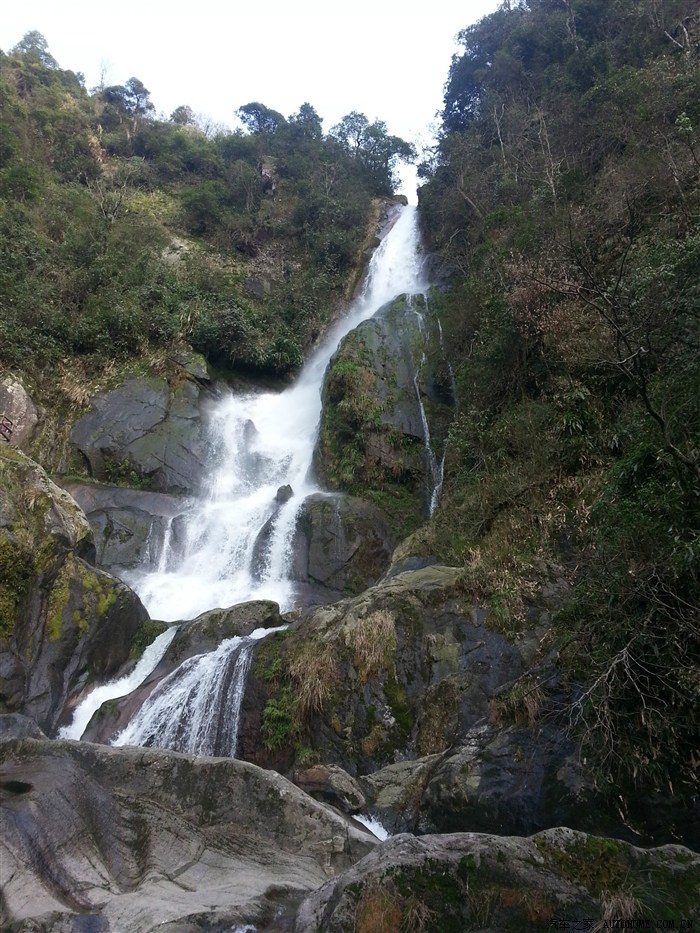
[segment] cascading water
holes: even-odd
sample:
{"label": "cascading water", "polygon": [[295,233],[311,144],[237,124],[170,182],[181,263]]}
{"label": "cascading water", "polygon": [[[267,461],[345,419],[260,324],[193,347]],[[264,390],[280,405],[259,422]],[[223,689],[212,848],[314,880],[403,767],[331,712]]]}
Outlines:
{"label": "cascading water", "polygon": [[[265,392],[225,397],[212,415],[210,445],[215,462],[205,498],[187,514],[180,551],[154,567],[127,575],[127,582],[136,590],[153,618],[168,620],[192,618],[206,610],[262,597],[277,601],[284,611],[293,604],[293,586],[289,572],[289,559],[297,515],[306,496],[319,490],[311,477],[311,464],[321,411],[321,386],[328,362],[343,337],[396,295],[424,293],[427,287],[419,245],[416,207],[404,207],[372,257],[364,289],[345,317],[337,323],[303,369],[295,385],[280,393]],[[285,501],[279,501],[278,490],[289,485],[292,495]]]}
{"label": "cascading water", "polygon": [[198,754],[235,757],[241,706],[247,674],[250,666],[254,641],[280,629],[256,629],[250,636],[227,639],[214,651],[189,658],[159,684],[129,724],[113,741],[112,745],[133,745],[166,747],[173,750]]}
{"label": "cascading water", "polygon": [[[342,338],[381,307],[399,295],[425,293],[427,287],[420,250],[416,207],[405,207],[373,255],[362,294],[331,331],[303,369],[295,385],[280,393],[261,392],[224,398],[213,413],[210,428],[210,446],[215,464],[205,497],[186,514],[178,535],[183,540],[176,553],[170,547],[172,523],[167,525],[157,562],[126,577],[153,617],[169,621],[192,618],[210,609],[262,598],[278,601],[283,611],[293,606],[293,585],[289,571],[292,541],[300,508],[305,498],[318,490],[310,474],[321,411],[321,388],[326,367]],[[113,744],[155,745],[198,754],[235,755],[240,708],[254,639],[269,632],[261,629],[249,637],[228,639],[216,651],[188,659],[158,686]]]}

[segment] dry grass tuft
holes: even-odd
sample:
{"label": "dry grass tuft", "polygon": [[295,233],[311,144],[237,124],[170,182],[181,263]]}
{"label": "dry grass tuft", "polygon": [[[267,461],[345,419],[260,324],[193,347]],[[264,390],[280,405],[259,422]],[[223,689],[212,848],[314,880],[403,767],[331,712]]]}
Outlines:
{"label": "dry grass tuft", "polygon": [[60,390],[66,399],[74,405],[83,407],[87,405],[91,397],[99,391],[112,377],[116,368],[114,360],[109,360],[101,370],[99,379],[95,379],[95,374],[90,372],[76,359],[62,361],[59,367],[58,382]]}
{"label": "dry grass tuft", "polygon": [[355,933],[400,933],[402,914],[401,900],[391,887],[376,880],[365,886],[356,908],[354,928]]}
{"label": "dry grass tuft", "polygon": [[389,610],[381,609],[371,613],[346,630],[345,641],[353,653],[353,663],[361,683],[366,683],[369,678],[378,676],[390,663],[396,649],[396,629],[394,616]]}
{"label": "dry grass tuft", "polygon": [[491,717],[494,722],[499,725],[512,722],[520,726],[533,727],[539,718],[546,701],[546,694],[537,682],[528,675],[521,678],[515,682],[511,688],[491,701],[490,707]]}
{"label": "dry grass tuft", "polygon": [[290,661],[289,672],[296,688],[297,713],[302,720],[315,712],[321,712],[339,681],[339,676],[335,660],[322,644],[308,642],[296,658]]}
{"label": "dry grass tuft", "polygon": [[620,890],[612,892],[605,889],[600,892],[601,912],[601,919],[593,930],[600,931],[618,927],[622,928],[629,927],[635,919],[640,919],[643,915],[643,910],[640,901],[630,891]]}

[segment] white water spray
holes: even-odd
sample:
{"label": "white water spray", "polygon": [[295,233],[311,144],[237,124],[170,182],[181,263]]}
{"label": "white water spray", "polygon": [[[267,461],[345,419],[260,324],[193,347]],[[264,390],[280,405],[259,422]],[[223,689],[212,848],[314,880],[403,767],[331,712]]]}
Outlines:
{"label": "white water spray", "polygon": [[375,835],[381,841],[388,839],[390,834],[378,819],[368,814],[353,814],[352,818],[362,825]]}
{"label": "white water spray", "polygon": [[[293,605],[294,591],[289,572],[291,548],[298,512],[306,496],[319,490],[311,477],[312,458],[321,412],[321,386],[328,363],[343,337],[382,306],[400,294],[424,293],[427,287],[419,245],[416,208],[406,206],[373,255],[363,292],[343,318],[337,322],[303,369],[295,385],[280,393],[263,392],[225,398],[217,407],[211,422],[211,447],[217,457],[205,498],[186,515],[183,542],[178,554],[165,555],[157,568],[133,572],[124,577],[140,596],[152,617],[166,620],[189,619],[209,609],[261,598],[276,600],[284,611]],[[293,494],[286,502],[277,501],[277,490],[290,485]]]}

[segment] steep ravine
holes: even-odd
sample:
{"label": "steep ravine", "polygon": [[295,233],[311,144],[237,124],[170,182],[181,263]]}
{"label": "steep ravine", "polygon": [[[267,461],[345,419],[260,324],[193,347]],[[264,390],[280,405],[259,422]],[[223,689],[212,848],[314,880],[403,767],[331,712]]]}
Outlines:
{"label": "steep ravine", "polygon": [[[428,301],[399,298],[347,334],[330,361],[324,381],[315,469],[330,493],[306,481],[312,449],[289,471],[266,482],[258,529],[246,545],[245,603],[208,612],[181,626],[159,665],[133,695],[104,706],[88,728],[89,739],[106,742],[132,718],[145,698],[182,663],[263,628],[289,627],[255,643],[240,716],[238,759],[46,739],[36,724],[52,734],[66,707],[88,685],[134,667],[128,659],[158,632],[129,588],[93,563],[96,557],[121,573],[146,560],[155,575],[185,578],[171,605],[185,607],[185,591],[199,585],[182,564],[192,544],[212,534],[184,517],[200,487],[161,484],[157,491],[101,486],[72,488],[92,518],[92,531],[79,507],[36,464],[9,445],[0,445],[1,687],[4,715],[0,716],[0,925],[9,931],[83,931],[368,930],[433,930],[547,929],[553,920],[653,918],[676,922],[700,920],[700,858],[679,844],[648,850],[639,846],[680,841],[697,846],[691,824],[671,809],[654,812],[653,800],[637,814],[610,812],[559,716],[567,697],[548,630],[567,585],[555,566],[534,565],[520,626],[512,627],[485,611],[462,568],[441,566],[420,544],[420,530],[434,498],[450,414],[449,373]],[[190,411],[213,400],[208,380],[191,372],[130,419],[129,451],[157,448],[155,477],[190,463],[187,440],[162,445],[164,421],[191,422],[199,459],[204,435]],[[274,457],[237,412],[240,474],[229,478],[225,496],[268,469]],[[263,589],[274,557],[276,525],[286,515],[291,552],[281,592]],[[370,809],[395,836],[381,845],[344,815]],[[237,535],[235,507],[221,529],[222,541]],[[283,617],[271,597],[281,594],[284,610],[306,606]],[[228,507],[213,495],[212,512]],[[152,416],[152,428],[132,430]],[[260,406],[264,392],[245,403]]]}

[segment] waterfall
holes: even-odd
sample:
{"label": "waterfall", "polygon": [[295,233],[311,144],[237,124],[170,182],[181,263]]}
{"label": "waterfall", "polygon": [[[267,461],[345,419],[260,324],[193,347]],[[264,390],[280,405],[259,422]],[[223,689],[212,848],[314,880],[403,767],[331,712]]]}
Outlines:
{"label": "waterfall", "polygon": [[[312,459],[320,421],[322,382],[328,363],[343,337],[396,296],[426,292],[415,207],[397,209],[397,218],[373,255],[362,292],[343,318],[338,321],[302,370],[295,384],[281,393],[257,392],[225,396],[212,414],[208,440],[214,463],[205,496],[181,520],[176,554],[165,539],[157,566],[129,574],[126,581],[135,589],[153,617],[169,620],[192,618],[209,609],[261,598],[277,601],[283,610],[293,607],[294,593],[290,570],[292,544],[299,510],[306,497],[319,490],[312,477]],[[116,745],[151,745],[200,754],[235,756],[242,699],[254,641],[270,632],[261,629],[248,637],[227,639],[214,651],[188,659],[159,684],[126,728],[112,742]]]}
{"label": "waterfall", "polygon": [[163,535],[158,561],[158,572],[162,573],[166,572],[170,554],[172,534],[172,529],[174,517],[170,515],[167,519]]}
{"label": "waterfall", "polygon": [[[435,461],[436,470],[434,474],[435,480],[434,486],[430,501],[429,513],[432,517],[437,506],[442,489],[444,478],[444,470],[447,447],[447,441],[445,441],[442,457],[439,463]],[[443,360],[446,362],[450,380],[450,387],[453,404],[457,404],[457,390],[455,377],[453,368],[445,351],[443,332],[440,319],[436,314],[436,319],[439,339],[439,344]]]}
{"label": "waterfall", "polygon": [[251,662],[254,641],[287,626],[281,626],[274,629],[257,629],[249,636],[226,639],[213,651],[188,658],[174,671],[162,680],[125,729],[112,740],[113,745],[155,746],[192,754],[235,757],[241,708],[246,679]]}
{"label": "waterfall", "polygon": [[442,486],[444,457],[440,464],[432,447],[429,425],[420,387],[419,376],[427,357],[423,352],[420,365],[414,376],[413,381],[421,417],[425,453],[428,469],[428,479],[430,483],[429,492],[429,514],[432,515],[436,506]]}
{"label": "waterfall", "polygon": [[[396,295],[423,293],[427,287],[420,250],[416,207],[397,208],[398,217],[371,258],[363,290],[344,316],[334,326],[302,370],[295,384],[281,393],[261,392],[225,396],[214,411],[209,428],[209,445],[214,463],[205,494],[184,517],[177,553],[166,553],[165,541],[159,566],[130,571],[124,578],[140,596],[152,617],[167,620],[190,619],[209,609],[261,598],[276,600],[284,610],[293,607],[294,589],[289,567],[297,516],[305,497],[319,490],[311,475],[312,458],[320,419],[322,380],[329,361],[343,337]],[[292,495],[282,502],[277,490],[290,486]]]}

